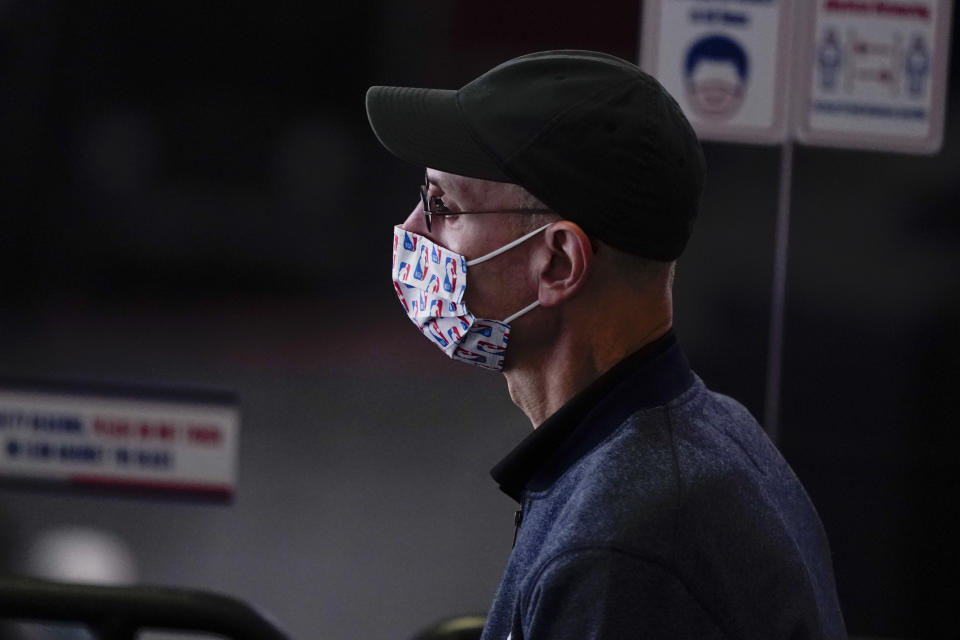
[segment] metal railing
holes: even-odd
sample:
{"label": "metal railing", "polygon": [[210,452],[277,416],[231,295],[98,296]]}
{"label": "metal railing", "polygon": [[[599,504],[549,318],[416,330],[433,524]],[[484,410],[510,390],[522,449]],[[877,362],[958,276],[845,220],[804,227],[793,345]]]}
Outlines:
{"label": "metal railing", "polygon": [[263,613],[246,603],[229,596],[191,589],[145,586],[106,586],[64,583],[33,579],[0,577],[0,619],[16,621],[78,623],[87,627],[98,640],[134,640],[142,629],[216,634],[235,640],[290,640],[288,636]]}

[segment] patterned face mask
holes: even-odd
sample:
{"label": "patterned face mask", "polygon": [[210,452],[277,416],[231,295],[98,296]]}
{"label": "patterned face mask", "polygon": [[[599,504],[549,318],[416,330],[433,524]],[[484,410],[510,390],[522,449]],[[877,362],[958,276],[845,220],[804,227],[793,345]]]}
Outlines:
{"label": "patterned face mask", "polygon": [[425,336],[451,358],[495,371],[502,370],[509,337],[510,323],[539,305],[536,301],[502,321],[476,318],[462,302],[467,283],[467,268],[491,259],[531,238],[550,225],[545,225],[483,256],[470,261],[420,235],[395,227],[393,250],[393,277],[395,290],[409,318]]}

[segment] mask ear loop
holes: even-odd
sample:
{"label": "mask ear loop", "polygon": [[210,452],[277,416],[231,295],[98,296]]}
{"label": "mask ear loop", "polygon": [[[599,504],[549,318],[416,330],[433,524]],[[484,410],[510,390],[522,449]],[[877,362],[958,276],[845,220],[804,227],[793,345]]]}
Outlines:
{"label": "mask ear loop", "polygon": [[[553,223],[548,223],[534,230],[498,249],[479,258],[466,262],[467,266],[472,266],[489,260],[507,251],[533,237],[548,227]],[[503,320],[503,324],[509,325],[512,322],[540,305],[539,299]]]}
{"label": "mask ear loop", "polygon": [[491,259],[511,249],[536,235],[548,227],[553,223],[549,223],[537,229],[483,256],[466,262],[467,267],[476,265]]}
{"label": "mask ear loop", "polygon": [[508,325],[512,322],[535,308],[540,305],[539,299],[532,303],[526,307],[515,313],[510,316],[502,321],[502,323]]}

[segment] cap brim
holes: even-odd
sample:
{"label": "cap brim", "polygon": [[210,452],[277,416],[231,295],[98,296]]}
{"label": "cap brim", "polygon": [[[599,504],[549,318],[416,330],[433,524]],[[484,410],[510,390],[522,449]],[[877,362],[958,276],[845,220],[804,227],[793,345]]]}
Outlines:
{"label": "cap brim", "polygon": [[386,149],[401,159],[420,165],[459,175],[502,182],[514,182],[500,168],[494,159],[474,137],[461,115],[457,102],[457,91],[419,88],[375,86],[367,90],[366,107],[369,121],[376,136]]}

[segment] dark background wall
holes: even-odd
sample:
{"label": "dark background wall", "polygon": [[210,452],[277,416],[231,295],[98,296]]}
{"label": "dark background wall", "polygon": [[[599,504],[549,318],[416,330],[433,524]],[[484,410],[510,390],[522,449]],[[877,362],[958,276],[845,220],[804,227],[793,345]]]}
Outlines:
{"label": "dark background wall", "polygon": [[[397,638],[449,613],[485,611],[510,548],[512,507],[486,473],[530,428],[510,403],[500,378],[453,365],[417,336],[397,307],[386,273],[391,228],[413,205],[420,168],[401,164],[381,149],[366,127],[362,93],[373,83],[456,88],[499,61],[539,48],[591,48],[637,59],[638,3],[481,2],[293,4],[102,3],[10,1],[0,3],[0,375],[232,387],[240,394],[243,416],[238,498],[230,507],[0,489],[0,510],[10,568],[41,530],[72,523],[102,527],[126,540],[137,556],[141,580],[218,589],[252,600],[276,614],[297,638]],[[781,447],[818,506],[832,543],[840,593],[851,634],[906,637],[952,637],[958,632],[958,472],[955,406],[960,324],[960,105],[953,71],[944,148],[933,158],[802,147],[796,149],[785,340]],[[710,386],[736,397],[762,417],[779,150],[708,142],[709,177],[698,228],[679,269],[676,326],[694,367]]]}

